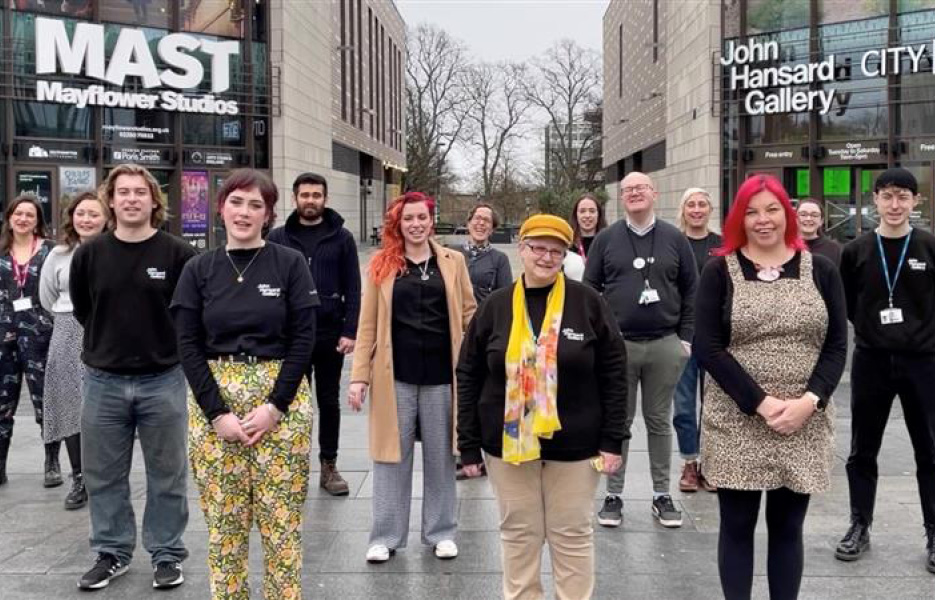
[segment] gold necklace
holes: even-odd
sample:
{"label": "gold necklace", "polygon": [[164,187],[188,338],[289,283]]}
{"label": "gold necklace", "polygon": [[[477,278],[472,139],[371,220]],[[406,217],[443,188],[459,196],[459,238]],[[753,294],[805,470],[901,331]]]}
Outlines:
{"label": "gold necklace", "polygon": [[238,269],[231,256],[229,250],[225,249],[226,254],[229,261],[232,267],[237,274],[236,280],[238,284],[244,282],[244,275],[256,259],[259,254],[265,246],[260,246],[262,247],[258,248],[254,255],[242,271]]}

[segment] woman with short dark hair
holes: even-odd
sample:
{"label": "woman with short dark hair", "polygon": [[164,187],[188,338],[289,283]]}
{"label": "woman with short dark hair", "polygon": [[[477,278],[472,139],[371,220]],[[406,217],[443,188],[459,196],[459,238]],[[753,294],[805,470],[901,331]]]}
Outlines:
{"label": "woman with short dark hair", "polygon": [[79,244],[92,238],[106,229],[110,216],[110,210],[94,191],[88,191],[77,195],[68,203],[62,215],[60,244],[54,248],[42,267],[39,294],[41,306],[53,316],[53,329],[50,341],[44,387],[44,442],[49,443],[64,441],[72,471],[73,486],[64,501],[65,509],[72,510],[86,506],[88,498],[82,475],[80,429],[84,365],[80,358],[84,331],[74,316],[69,289],[70,273],[72,258]]}
{"label": "woman with short dark hair", "polygon": [[800,231],[803,239],[812,253],[824,256],[833,262],[836,266],[840,266],[843,249],[842,245],[837,241],[828,237],[824,233],[824,212],[821,202],[813,198],[806,198],[800,200],[796,209]]}
{"label": "woman with short dark hair", "polygon": [[[35,196],[23,193],[7,205],[0,233],[0,486],[7,481],[6,466],[11,440],[16,410],[20,397],[22,382],[25,377],[33,407],[36,422],[43,428],[44,372],[52,329],[51,317],[40,304],[38,295],[41,268],[55,244],[46,238],[46,225],[41,205]],[[55,487],[63,484],[59,463],[60,441],[45,443],[44,487]]]}
{"label": "woman with short dark hair", "polygon": [[499,225],[499,217],[492,206],[484,202],[479,202],[472,207],[467,220],[468,240],[459,248],[465,257],[476,302],[480,305],[492,291],[508,285],[512,282],[512,274],[508,257],[502,252],[491,245],[489,240],[494,231]]}
{"label": "woman with short dark hair", "polygon": [[176,322],[182,365],[191,390],[189,397],[189,456],[208,528],[208,559],[213,599],[240,599],[249,595],[248,570],[249,535],[254,519],[258,526],[265,556],[264,594],[267,599],[301,598],[302,513],[307,495],[312,422],[309,388],[304,378],[314,343],[317,296],[305,259],[298,251],[262,240],[262,229],[273,221],[278,192],[267,176],[259,171],[244,169],[232,173],[218,191],[218,208],[227,232],[227,244],[193,258],[185,266],[170,306]]}

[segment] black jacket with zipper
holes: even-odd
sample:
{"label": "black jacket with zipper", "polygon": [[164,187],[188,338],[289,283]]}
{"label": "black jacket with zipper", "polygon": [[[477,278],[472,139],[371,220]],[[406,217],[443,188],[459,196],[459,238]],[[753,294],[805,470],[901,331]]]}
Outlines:
{"label": "black jacket with zipper", "polygon": [[322,304],[317,310],[317,339],[330,341],[339,337],[356,338],[361,296],[360,270],[356,242],[352,234],[343,225],[345,220],[332,208],[326,208],[323,215],[323,223],[328,231],[313,248],[307,248],[301,243],[298,232],[301,225],[297,212],[293,211],[283,226],[273,229],[268,236],[268,241],[295,249],[305,256]]}

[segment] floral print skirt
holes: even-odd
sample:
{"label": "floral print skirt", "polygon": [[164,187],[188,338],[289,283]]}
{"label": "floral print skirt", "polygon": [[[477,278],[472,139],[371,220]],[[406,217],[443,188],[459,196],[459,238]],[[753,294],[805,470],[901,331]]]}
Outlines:
{"label": "floral print skirt", "polygon": [[[249,533],[255,521],[259,530],[264,554],[264,595],[266,599],[293,600],[301,598],[302,545],[301,541],[302,513],[307,494],[312,422],[309,386],[304,378],[295,399],[277,427],[269,432],[253,447],[220,439],[189,391],[189,455],[209,533],[208,558],[212,599],[238,600],[249,598],[248,567]],[[279,372],[281,361],[268,361],[246,364],[217,360],[208,363],[224,401],[236,416],[243,418],[250,410],[267,402]]]}

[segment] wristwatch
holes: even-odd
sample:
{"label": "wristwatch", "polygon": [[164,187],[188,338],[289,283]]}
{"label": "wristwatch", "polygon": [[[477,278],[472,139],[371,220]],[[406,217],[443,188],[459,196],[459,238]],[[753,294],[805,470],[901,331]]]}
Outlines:
{"label": "wristwatch", "polygon": [[823,411],[825,407],[825,403],[823,403],[818,395],[808,390],[803,396],[807,398],[812,401],[814,409],[817,411]]}

